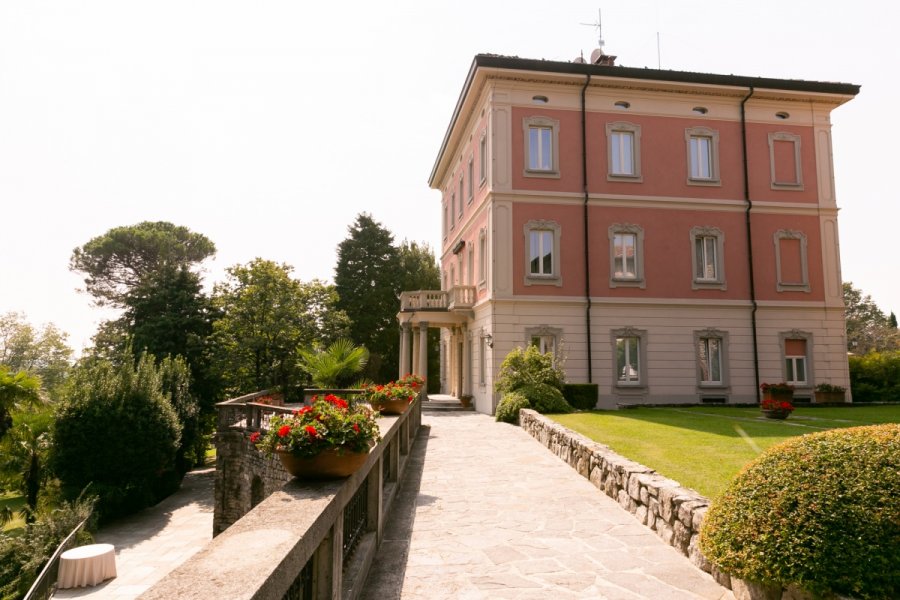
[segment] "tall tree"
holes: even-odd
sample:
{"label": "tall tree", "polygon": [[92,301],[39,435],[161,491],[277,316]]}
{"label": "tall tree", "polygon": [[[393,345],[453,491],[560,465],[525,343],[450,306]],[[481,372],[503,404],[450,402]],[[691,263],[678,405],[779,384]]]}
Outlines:
{"label": "tall tree", "polygon": [[94,238],[81,247],[74,250],[70,262],[70,270],[84,272],[86,291],[93,296],[98,305],[110,304],[119,307],[126,306],[125,298],[130,292],[164,267],[190,267],[198,264],[215,253],[215,244],[205,236],[191,231],[185,227],[166,222],[143,222],[135,225],[113,228],[102,235]]}
{"label": "tall tree", "polygon": [[893,350],[900,346],[900,337],[895,327],[891,327],[890,320],[876,304],[869,295],[854,287],[851,282],[844,282],[843,287],[847,335],[847,346],[849,351],[859,354],[863,354],[873,351]]}
{"label": "tall tree", "polygon": [[68,335],[50,322],[39,329],[31,325],[22,313],[10,312],[0,316],[0,364],[4,365],[12,371],[23,371],[39,377],[44,390],[48,392],[51,398],[55,397],[71,366],[72,350],[67,344]]}
{"label": "tall tree", "polygon": [[221,315],[213,324],[216,350],[216,363],[229,394],[236,395],[264,389],[278,388],[290,395],[296,386],[307,379],[298,362],[300,348],[326,344],[346,333],[347,316],[335,308],[336,296],[333,290],[318,280],[305,285],[291,277],[292,267],[258,258],[245,265],[237,265],[227,269],[228,279],[215,287],[214,302]]}
{"label": "tall tree", "polygon": [[400,281],[399,276],[399,251],[393,244],[393,235],[367,213],[361,213],[349,228],[349,236],[338,245],[338,258],[335,270],[335,285],[339,298],[338,307],[345,311],[351,321],[350,336],[355,344],[367,346],[371,353],[367,371],[368,376],[385,382],[396,377],[398,366],[399,334],[395,316],[399,310]]}

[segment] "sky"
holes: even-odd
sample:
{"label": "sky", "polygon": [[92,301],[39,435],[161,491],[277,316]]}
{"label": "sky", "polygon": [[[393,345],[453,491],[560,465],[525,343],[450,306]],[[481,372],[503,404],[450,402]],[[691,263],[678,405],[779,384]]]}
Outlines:
{"label": "sky", "polygon": [[190,0],[143,2],[116,0],[2,0],[0,14],[0,312],[21,311],[34,325],[51,322],[67,332],[76,351],[87,345],[98,324],[115,314],[95,307],[68,265],[73,249],[114,227],[146,221],[169,221],[207,235],[217,246],[217,256],[204,264],[206,284],[224,280],[227,267],[259,257],[292,265],[297,278],[332,280],[338,245],[359,212],[369,212],[396,236],[440,246],[440,196],[426,182],[474,54],[485,53],[568,61],[597,47],[596,20],[601,9],[605,49],[625,66],[861,84],[860,95],[832,113],[835,173],[844,279],[865,291],[886,312],[900,312],[900,281],[895,233],[900,219],[900,199],[893,189],[900,121],[893,113],[900,90],[895,24],[900,21],[900,3],[815,1],[633,0],[626,2],[453,1],[334,2]]}

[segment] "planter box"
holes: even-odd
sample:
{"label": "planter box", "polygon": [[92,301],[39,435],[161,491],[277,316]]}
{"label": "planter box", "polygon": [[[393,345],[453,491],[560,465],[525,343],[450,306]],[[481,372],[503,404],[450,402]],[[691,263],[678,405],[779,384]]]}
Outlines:
{"label": "planter box", "polygon": [[815,391],[815,403],[846,403],[845,392],[825,392]]}

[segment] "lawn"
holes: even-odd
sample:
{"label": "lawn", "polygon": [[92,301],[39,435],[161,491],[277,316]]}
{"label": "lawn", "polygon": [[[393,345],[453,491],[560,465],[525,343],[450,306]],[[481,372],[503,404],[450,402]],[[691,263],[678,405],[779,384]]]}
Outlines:
{"label": "lawn", "polygon": [[[9,507],[12,511],[16,512],[22,509],[25,504],[25,497],[16,493],[4,493],[0,490],[0,510]],[[23,518],[18,516],[10,522],[2,526],[3,533],[15,533],[24,528],[25,523]]]}
{"label": "lawn", "polygon": [[891,422],[900,423],[900,406],[868,406],[839,408],[798,408],[785,422],[763,418],[758,409],[729,407],[639,408],[614,411],[597,411],[548,416],[563,425],[611,448],[621,455],[645,465],[711,498],[722,492],[730,479],[749,461],[767,448],[790,437],[829,429]]}

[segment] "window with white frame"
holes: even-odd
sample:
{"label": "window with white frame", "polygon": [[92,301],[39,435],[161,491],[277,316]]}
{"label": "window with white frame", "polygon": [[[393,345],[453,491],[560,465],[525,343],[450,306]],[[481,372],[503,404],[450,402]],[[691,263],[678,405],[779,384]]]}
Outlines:
{"label": "window with white frame", "polygon": [[478,280],[480,285],[485,285],[487,273],[487,243],[486,228],[481,228],[479,235],[479,269]]}
{"label": "window with white frame", "polygon": [[442,234],[444,239],[446,239],[448,230],[448,207],[446,202],[444,202],[442,208]]}
{"label": "window with white frame", "polygon": [[776,288],[777,292],[792,291],[810,292],[810,288],[808,272],[807,247],[807,236],[800,231],[782,229],[775,232],[774,237],[776,265]]}
{"label": "window with white frame", "polygon": [[723,369],[722,358],[723,346],[721,337],[709,337],[705,336],[699,338],[697,342],[697,359],[700,372],[700,386],[719,385],[723,385]]}
{"label": "window with white frame", "polygon": [[458,215],[460,221],[462,220],[464,204],[464,177],[461,175],[459,179],[459,192]]}
{"label": "window with white frame", "polygon": [[807,347],[807,340],[802,338],[785,338],[784,343],[785,373],[785,381],[790,384],[797,386],[804,386],[808,384]]}
{"label": "window with white frame", "polygon": [[703,127],[687,128],[685,134],[687,152],[688,184],[697,185],[719,185],[718,131]]}
{"label": "window with white frame", "polygon": [[450,229],[452,230],[455,226],[456,215],[457,209],[456,196],[454,192],[451,196],[450,219]]}
{"label": "window with white frame", "polygon": [[524,228],[526,253],[525,285],[543,284],[561,285],[560,260],[560,225],[553,221],[528,221]]}
{"label": "window with white frame", "polygon": [[472,202],[474,198],[474,157],[470,157],[468,163],[468,203]]}
{"label": "window with white frame", "polygon": [[610,255],[610,287],[645,287],[643,272],[643,229],[637,225],[629,224],[614,224],[609,227]]}
{"label": "window with white frame", "polygon": [[487,176],[487,140],[486,131],[483,131],[479,143],[479,165],[480,183],[485,183]]}
{"label": "window with white frame", "polygon": [[474,252],[475,254],[474,244],[470,242],[467,245],[468,267],[467,269],[468,279],[467,284],[471,286],[474,285],[475,270],[474,263]]}
{"label": "window with white frame", "polygon": [[640,144],[640,137],[641,131],[640,126],[625,122],[617,122],[606,124],[608,157],[608,180],[640,181],[641,175]]}
{"label": "window with white frame", "polygon": [[801,139],[799,135],[787,132],[773,132],[768,134],[770,161],[771,185],[772,189],[779,189],[802,190],[803,186],[801,163]]}
{"label": "window with white frame", "polygon": [[613,355],[614,379],[616,387],[646,387],[646,348],[647,340],[646,331],[635,329],[631,327],[611,331],[611,338],[613,345]]}
{"label": "window with white frame", "polygon": [[724,233],[716,227],[693,227],[690,231],[690,236],[692,247],[693,282],[692,289],[726,289],[724,273]]}
{"label": "window with white frame", "polygon": [[559,121],[543,117],[529,117],[523,120],[525,140],[525,175],[535,177],[559,177],[558,156],[558,139]]}
{"label": "window with white frame", "polygon": [[526,344],[533,346],[539,350],[542,354],[551,353],[554,357],[554,361],[559,348],[559,342],[562,336],[562,329],[544,325],[526,329],[525,334],[525,340]]}

